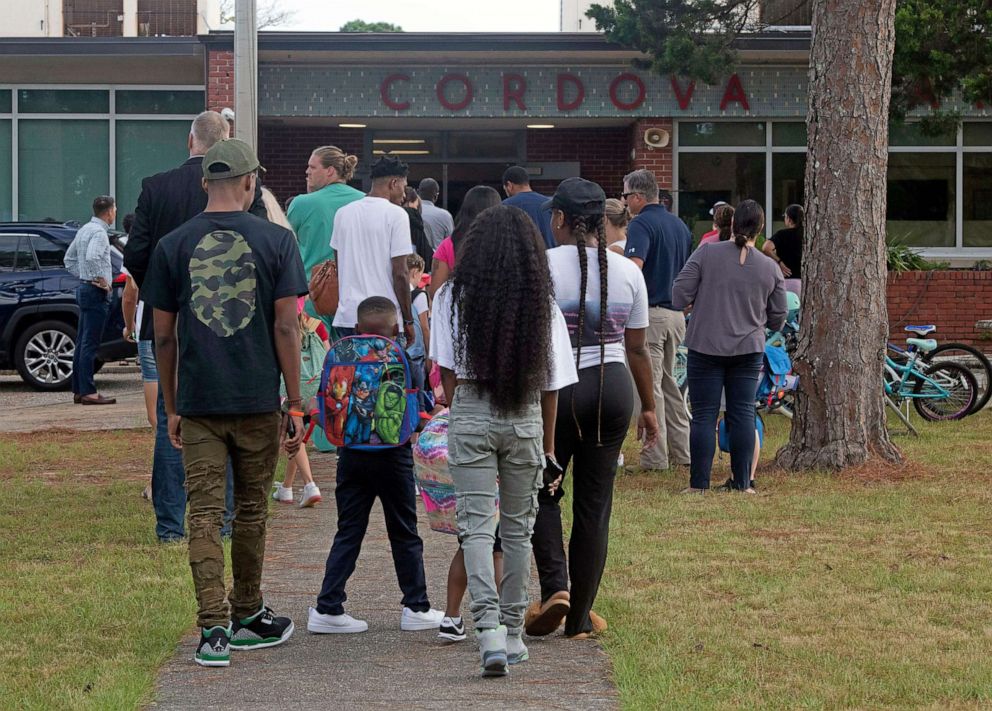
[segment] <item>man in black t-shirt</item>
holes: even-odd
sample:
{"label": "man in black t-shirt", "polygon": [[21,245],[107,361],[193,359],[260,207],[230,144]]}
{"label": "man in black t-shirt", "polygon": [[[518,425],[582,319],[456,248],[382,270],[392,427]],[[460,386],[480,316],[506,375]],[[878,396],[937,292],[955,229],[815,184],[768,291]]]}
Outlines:
{"label": "man in black t-shirt", "polygon": [[[202,166],[208,202],[204,211],[164,237],[156,247],[140,294],[154,311],[154,328],[160,381],[172,444],[183,451],[189,507],[189,558],[199,606],[198,621],[201,631],[194,659],[202,666],[228,666],[230,646],[246,649],[279,645],[295,630],[290,618],[277,617],[264,605],[260,589],[264,552],[268,494],[273,482],[281,437],[290,456],[298,451],[303,434],[297,301],[308,289],[300,253],[290,231],[246,212],[255,194],[258,159],[246,143],[231,139],[219,142],[206,153]],[[225,601],[224,559],[219,530],[223,511],[227,458],[234,462],[235,510],[232,544],[233,590]],[[279,396],[280,374],[287,386],[287,415],[280,416]]]}

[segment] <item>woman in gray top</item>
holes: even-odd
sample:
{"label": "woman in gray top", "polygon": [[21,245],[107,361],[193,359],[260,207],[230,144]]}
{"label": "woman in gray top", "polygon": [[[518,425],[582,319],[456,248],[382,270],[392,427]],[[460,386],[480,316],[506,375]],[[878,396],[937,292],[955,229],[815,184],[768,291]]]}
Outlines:
{"label": "woman in gray top", "polygon": [[690,432],[690,486],[687,492],[702,492],[709,488],[712,463],[715,451],[715,432],[722,394],[726,392],[726,419],[729,437],[734,490],[755,493],[750,485],[755,423],[755,400],[765,345],[765,327],[778,331],[783,326],[787,312],[784,279],[776,263],[755,248],[755,239],[764,227],[764,211],[754,200],[746,200],[738,206],[733,218],[733,240],[704,245],[694,253],[674,282],[672,302],[675,309],[693,308],[685,340],[688,349],[687,378],[693,416]]}

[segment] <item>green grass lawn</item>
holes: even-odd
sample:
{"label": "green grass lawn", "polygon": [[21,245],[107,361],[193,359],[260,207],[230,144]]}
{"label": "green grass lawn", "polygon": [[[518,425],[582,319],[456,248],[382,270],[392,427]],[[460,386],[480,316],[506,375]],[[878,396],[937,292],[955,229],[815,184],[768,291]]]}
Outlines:
{"label": "green grass lawn", "polygon": [[[682,497],[676,493],[688,483],[688,471],[620,477],[617,482],[609,562],[596,608],[611,624],[603,643],[612,660],[624,709],[836,708],[988,708],[992,701],[992,623],[989,615],[992,585],[990,465],[992,461],[992,412],[957,423],[919,423],[921,438],[897,437],[910,463],[900,467],[866,467],[840,475],[794,475],[777,470],[770,464],[776,448],[786,440],[789,423],[779,416],[766,419],[769,436],[757,477],[760,496],[715,493]],[[730,473],[726,456],[714,467],[714,480],[721,483]],[[636,462],[636,447],[629,446],[625,459]]]}

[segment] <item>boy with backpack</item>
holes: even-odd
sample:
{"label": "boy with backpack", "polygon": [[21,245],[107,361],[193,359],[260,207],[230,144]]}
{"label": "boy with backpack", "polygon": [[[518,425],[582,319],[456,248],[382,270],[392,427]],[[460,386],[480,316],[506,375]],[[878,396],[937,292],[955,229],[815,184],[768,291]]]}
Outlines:
{"label": "boy with backpack", "polygon": [[[400,627],[405,631],[437,629],[444,613],[430,608],[423,562],[423,543],[418,533],[412,452],[406,425],[398,427],[407,437],[394,446],[384,444],[393,438],[385,434],[380,444],[372,444],[381,427],[387,425],[390,435],[395,428],[393,420],[398,410],[387,411],[383,404],[394,409],[394,404],[377,397],[391,392],[386,383],[367,373],[380,369],[384,377],[395,364],[380,365],[388,360],[392,342],[399,334],[395,304],[388,298],[376,296],[365,299],[358,307],[356,333],[375,338],[358,338],[355,361],[361,361],[352,374],[350,387],[336,392],[337,377],[326,378],[324,399],[332,397],[344,407],[345,446],[339,448],[335,495],[338,513],[338,528],[326,563],[325,574],[316,607],[310,607],[307,629],[312,633],[358,633],[368,630],[368,623],[344,613],[345,585],[353,572],[367,528],[370,512],[376,498],[381,501],[399,585],[403,593]],[[332,346],[331,357],[347,350],[343,345],[356,340],[346,338]],[[324,419],[333,431],[332,410]]]}

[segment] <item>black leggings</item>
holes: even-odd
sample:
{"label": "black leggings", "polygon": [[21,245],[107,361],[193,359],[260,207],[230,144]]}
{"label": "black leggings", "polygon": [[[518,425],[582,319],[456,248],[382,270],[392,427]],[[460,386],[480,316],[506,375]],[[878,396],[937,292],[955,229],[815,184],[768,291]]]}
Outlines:
{"label": "black leggings", "polygon": [[597,420],[600,391],[600,367],[580,369],[578,383],[559,392],[555,453],[561,465],[567,469],[570,461],[573,491],[573,524],[566,563],[559,501],[564,494],[564,484],[552,497],[543,488],[538,496],[539,506],[532,542],[540,580],[542,602],[556,592],[568,589],[569,575],[572,581],[569,613],[565,625],[565,634],[570,635],[591,631],[590,612],[597,594],[607,558],[609,526],[618,456],[629,427],[633,406],[633,396],[630,376],[624,364],[610,363],[605,366],[599,443],[597,443]]}

